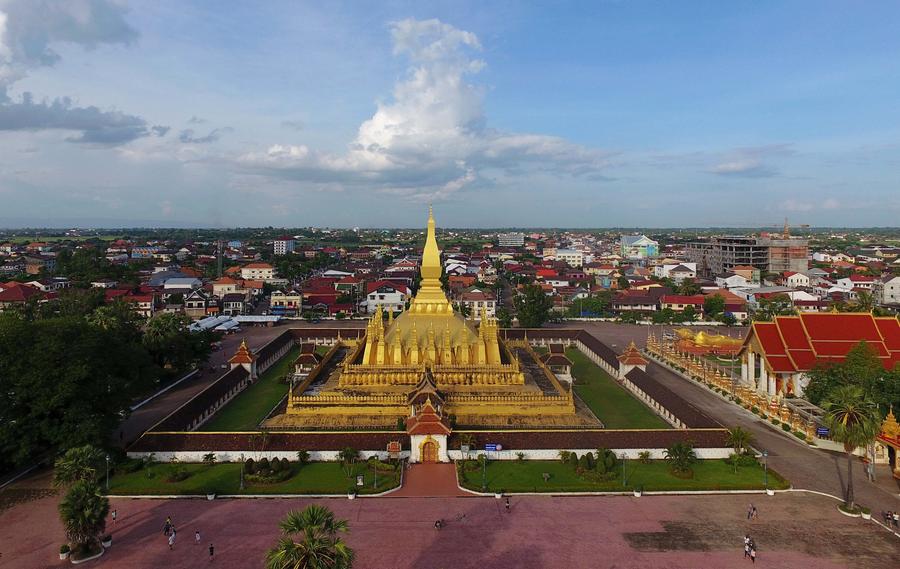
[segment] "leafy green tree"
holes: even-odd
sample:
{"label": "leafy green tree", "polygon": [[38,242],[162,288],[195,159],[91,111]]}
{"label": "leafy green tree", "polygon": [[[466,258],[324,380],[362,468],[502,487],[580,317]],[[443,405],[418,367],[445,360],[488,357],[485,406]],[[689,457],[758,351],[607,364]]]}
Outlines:
{"label": "leafy green tree", "polygon": [[107,517],[109,510],[109,501],[102,493],[94,481],[80,480],[73,484],[66,495],[59,504],[58,509],[67,539],[78,548],[89,548],[95,551],[99,546],[99,539],[105,530]]}
{"label": "leafy green tree", "polygon": [[499,307],[496,312],[496,318],[497,318],[499,327],[504,328],[512,328],[512,317],[507,309],[503,307]]}
{"label": "leafy green tree", "polygon": [[845,507],[852,510],[854,506],[854,494],[852,470],[853,460],[853,452],[856,448],[865,447],[873,442],[879,431],[881,419],[877,406],[859,386],[849,385],[840,387],[831,393],[824,406],[826,413],[823,419],[831,432],[832,439],[843,444],[847,459],[847,481],[845,489]]}
{"label": "leafy green tree", "polygon": [[359,451],[350,447],[346,447],[339,452],[338,456],[345,468],[348,476],[352,475],[352,468],[359,456]]}
{"label": "leafy green tree", "polygon": [[742,454],[752,443],[754,439],[753,434],[739,427],[734,427],[729,429],[727,437],[727,444],[731,445],[734,449],[736,454]]}
{"label": "leafy green tree", "polygon": [[191,321],[186,315],[173,313],[163,313],[155,316],[148,321],[144,328],[142,340],[143,344],[160,367],[180,371],[186,369],[197,362],[205,360],[211,351],[211,336],[202,332],[192,332],[187,329]]}
{"label": "leafy green tree", "polygon": [[266,569],[350,569],[356,553],[337,534],[349,532],[347,520],[337,520],[329,508],[324,506],[313,504],[300,511],[290,511],[281,521],[279,525],[282,535],[275,547],[269,550],[266,555]]}
{"label": "leafy green tree", "polygon": [[540,327],[550,319],[550,311],[553,305],[552,299],[547,296],[539,286],[535,285],[525,286],[523,293],[515,298],[514,302],[517,312],[518,319],[521,326],[528,328],[535,328]]}
{"label": "leafy green tree", "polygon": [[691,474],[692,470],[692,466],[698,459],[691,443],[687,442],[676,442],[669,446],[664,452],[664,457],[673,473],[681,475]]}
{"label": "leafy green tree", "polygon": [[757,303],[757,308],[754,313],[754,320],[759,321],[772,321],[776,315],[791,315],[795,313],[793,303],[790,297],[785,294],[781,294],[768,298],[760,298]]}
{"label": "leafy green tree", "polygon": [[804,391],[805,397],[815,404],[821,405],[833,391],[842,386],[853,385],[860,386],[868,396],[877,402],[885,413],[892,403],[900,403],[900,369],[889,372],[885,370],[875,349],[863,340],[849,351],[842,362],[821,364],[810,371],[810,381]]}
{"label": "leafy green tree", "polygon": [[851,305],[854,312],[870,312],[874,310],[876,305],[873,295],[871,293],[864,291],[860,291],[857,296],[856,300]]}
{"label": "leafy green tree", "polygon": [[697,312],[693,306],[687,306],[678,316],[678,321],[687,322],[694,322],[698,316]]}
{"label": "leafy green tree", "polygon": [[309,451],[303,450],[299,450],[296,454],[298,462],[301,466],[307,464],[310,460],[310,455]]}
{"label": "leafy green tree", "polygon": [[153,388],[159,376],[159,370],[142,347],[88,322],[82,318],[55,318],[30,322],[3,313],[0,317],[0,381],[4,382],[0,395],[0,416],[4,420],[0,433],[0,457],[17,464],[23,464],[40,453],[106,441],[123,417],[127,415],[133,398]]}
{"label": "leafy green tree", "polygon": [[704,298],[703,307],[703,311],[706,316],[711,319],[717,319],[724,313],[725,305],[725,298],[718,294],[709,295]]}
{"label": "leafy green tree", "polygon": [[699,294],[702,290],[700,286],[692,279],[684,279],[681,284],[677,286],[677,290],[678,294],[683,295],[689,296]]}
{"label": "leafy green tree", "polygon": [[90,445],[69,448],[64,455],[56,460],[54,466],[54,485],[58,487],[68,486],[80,481],[95,481],[105,460],[104,452]]}
{"label": "leafy green tree", "polygon": [[142,317],[134,310],[133,305],[117,298],[114,302],[96,308],[87,318],[90,323],[129,341],[138,341],[141,336]]}

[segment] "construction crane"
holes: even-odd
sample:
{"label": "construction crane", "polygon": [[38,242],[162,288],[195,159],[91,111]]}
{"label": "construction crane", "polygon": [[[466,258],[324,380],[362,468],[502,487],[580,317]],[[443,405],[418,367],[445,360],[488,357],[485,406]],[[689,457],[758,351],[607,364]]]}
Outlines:
{"label": "construction crane", "polygon": [[811,226],[808,224],[798,224],[790,225],[787,217],[785,216],[783,226],[775,223],[767,225],[762,225],[761,228],[775,228],[782,227],[783,237],[785,239],[790,239],[790,231],[791,227],[798,228],[808,228]]}

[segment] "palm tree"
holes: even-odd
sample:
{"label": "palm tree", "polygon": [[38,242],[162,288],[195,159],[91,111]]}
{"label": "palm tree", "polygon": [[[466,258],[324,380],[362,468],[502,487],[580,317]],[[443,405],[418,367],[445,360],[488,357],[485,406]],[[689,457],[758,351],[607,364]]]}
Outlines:
{"label": "palm tree", "polygon": [[96,479],[99,470],[104,461],[104,454],[101,450],[89,445],[71,448],[61,457],[56,460],[54,466],[54,485],[59,486],[67,486],[79,481],[92,481]]}
{"label": "palm tree", "polygon": [[735,427],[729,429],[727,437],[727,444],[731,445],[734,449],[736,454],[741,455],[744,451],[744,450],[752,444],[754,439],[753,434],[739,427]]}
{"label": "palm tree", "polygon": [[673,473],[678,474],[687,474],[691,472],[691,466],[697,459],[696,454],[690,442],[676,442],[669,446],[664,453],[665,460],[668,462]]}
{"label": "palm tree", "polygon": [[105,530],[106,518],[109,511],[109,500],[101,492],[94,480],[80,480],[73,483],[67,494],[61,501],[58,508],[67,539],[74,545],[94,549],[98,544],[99,538]]}
{"label": "palm tree", "polygon": [[347,475],[350,476],[352,467],[359,455],[359,453],[357,450],[350,447],[347,447],[340,451],[338,456],[347,469]]}
{"label": "palm tree", "polygon": [[876,405],[859,386],[849,385],[834,389],[822,407],[827,411],[823,419],[831,432],[832,439],[843,444],[847,459],[847,482],[845,496],[845,508],[851,510],[855,507],[852,472],[853,452],[856,448],[866,446],[874,441],[880,428],[880,414]]}
{"label": "palm tree", "polygon": [[[283,534],[275,547],[266,553],[266,569],[349,569],[352,565],[355,554],[337,534],[349,530],[347,520],[337,520],[331,510],[324,506],[312,504],[301,511],[292,510],[280,522],[279,526]],[[293,538],[299,534],[299,542]]]}

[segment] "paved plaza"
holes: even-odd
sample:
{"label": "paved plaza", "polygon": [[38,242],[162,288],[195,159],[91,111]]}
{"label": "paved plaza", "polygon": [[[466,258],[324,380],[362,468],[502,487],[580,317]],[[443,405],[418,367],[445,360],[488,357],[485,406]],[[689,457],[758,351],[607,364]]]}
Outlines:
{"label": "paved plaza", "polygon": [[[890,567],[900,555],[900,539],[872,523],[839,515],[832,499],[810,494],[786,493],[771,497],[759,495],[608,497],[511,497],[511,511],[506,513],[502,500],[481,497],[318,499],[350,522],[349,544],[357,551],[357,569],[528,568],[623,568],[737,567],[751,564],[742,555],[742,536],[749,531],[759,546],[758,566],[770,568]],[[106,555],[85,567],[192,569],[209,565],[207,547],[214,542],[216,553],[212,566],[237,569],[261,567],[264,552],[276,541],[278,520],[291,508],[302,508],[314,499],[171,500],[112,499],[120,518],[115,526],[109,525],[115,541]],[[2,566],[22,568],[69,566],[56,555],[64,536],[56,512],[57,497],[45,497],[29,503],[17,505],[0,513]],[[171,516],[179,531],[174,550],[170,551],[161,530],[166,516]],[[759,519],[748,523],[745,513],[751,500],[761,510]],[[202,531],[201,545],[194,545],[194,530]],[[433,529],[436,519],[445,520],[444,530]]]}

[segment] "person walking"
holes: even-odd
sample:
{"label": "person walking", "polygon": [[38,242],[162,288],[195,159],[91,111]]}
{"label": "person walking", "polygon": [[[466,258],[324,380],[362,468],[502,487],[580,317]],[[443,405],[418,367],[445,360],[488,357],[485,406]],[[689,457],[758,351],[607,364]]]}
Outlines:
{"label": "person walking", "polygon": [[113,524],[115,524],[117,520],[117,511],[118,510],[114,509],[111,514],[111,518],[113,522]]}
{"label": "person walking", "polygon": [[168,540],[169,549],[172,550],[175,542],[175,534],[173,533],[169,535]]}
{"label": "person walking", "polygon": [[751,540],[749,534],[745,534],[744,539],[744,558],[745,558],[749,557],[750,547]]}
{"label": "person walking", "polygon": [[752,512],[751,510],[752,515],[752,519],[757,519],[758,517],[758,509],[754,506],[752,506]]}
{"label": "person walking", "polygon": [[210,562],[212,562],[214,557],[214,547],[212,543],[211,542],[208,548],[209,554],[209,558]]}
{"label": "person walking", "polygon": [[505,509],[508,514],[510,511],[510,501],[509,497],[507,497],[505,503]]}
{"label": "person walking", "polygon": [[755,508],[753,504],[751,503],[748,508],[747,515],[747,520],[749,520],[752,518],[753,512]]}
{"label": "person walking", "polygon": [[893,514],[893,524],[895,528],[900,526],[900,512],[895,511]]}
{"label": "person walking", "polygon": [[756,550],[755,548],[751,548],[750,551],[750,558],[752,563],[755,564],[756,556],[757,555]]}
{"label": "person walking", "polygon": [[168,518],[167,519],[164,525],[164,530],[163,532],[165,536],[169,536],[171,529],[171,523]]}
{"label": "person walking", "polygon": [[201,535],[198,529],[196,532],[195,530],[195,545],[199,545],[199,544],[201,540]]}

